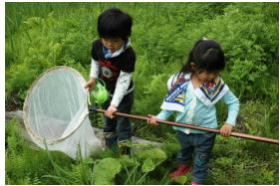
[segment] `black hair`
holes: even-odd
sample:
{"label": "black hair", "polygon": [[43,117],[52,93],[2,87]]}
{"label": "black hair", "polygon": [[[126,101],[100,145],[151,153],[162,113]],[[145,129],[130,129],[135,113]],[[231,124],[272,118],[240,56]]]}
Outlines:
{"label": "black hair", "polygon": [[116,8],[110,8],[112,9],[108,9],[101,14],[98,18],[98,33],[100,38],[107,38],[109,39],[120,38],[124,41],[127,41],[131,34],[131,29],[133,22],[132,17],[128,14],[121,11],[120,9]]}
{"label": "black hair", "polygon": [[[225,67],[225,60],[224,53],[221,47],[216,41],[212,40],[204,39],[200,39],[202,40],[197,41],[190,53],[186,64],[182,67],[181,72],[185,73],[189,73],[194,72],[197,70],[205,70],[208,72],[217,72],[222,71]],[[191,61],[192,62],[196,65],[196,69],[193,69],[191,65]]]}

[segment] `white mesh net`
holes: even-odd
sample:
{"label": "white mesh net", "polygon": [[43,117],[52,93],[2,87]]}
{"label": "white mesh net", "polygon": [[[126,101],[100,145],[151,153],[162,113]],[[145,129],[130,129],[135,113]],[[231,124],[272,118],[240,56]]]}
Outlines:
{"label": "white mesh net", "polygon": [[88,156],[93,152],[101,147],[101,142],[95,135],[88,116],[87,98],[88,94],[87,90],[84,88],[85,82],[84,78],[74,69],[67,67],[55,67],[46,72],[37,80],[34,83],[29,91],[24,104],[24,120],[26,128],[32,139],[38,146],[45,148],[46,144],[49,150],[57,150],[62,151],[71,157],[75,158],[80,147],[80,150],[82,157]]}

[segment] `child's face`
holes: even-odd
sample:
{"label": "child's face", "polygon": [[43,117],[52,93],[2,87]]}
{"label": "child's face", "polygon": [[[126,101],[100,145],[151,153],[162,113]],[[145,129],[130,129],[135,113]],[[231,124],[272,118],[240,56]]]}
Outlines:
{"label": "child's face", "polygon": [[113,39],[101,38],[102,43],[104,47],[110,50],[112,51],[110,52],[114,52],[118,50],[124,43],[124,41],[120,38]]}
{"label": "child's face", "polygon": [[201,71],[197,73],[197,77],[201,82],[202,84],[207,83],[213,82],[217,77],[218,75],[219,77],[219,72],[208,72],[204,70],[205,71]]}

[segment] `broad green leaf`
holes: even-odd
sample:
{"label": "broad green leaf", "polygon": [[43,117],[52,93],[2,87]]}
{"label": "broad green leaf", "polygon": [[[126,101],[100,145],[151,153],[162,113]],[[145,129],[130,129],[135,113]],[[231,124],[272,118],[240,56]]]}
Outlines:
{"label": "broad green leaf", "polygon": [[166,159],[167,157],[165,152],[159,148],[155,148],[151,149],[145,150],[139,152],[139,153],[136,154],[137,157],[144,160],[145,159],[159,160],[162,161]]}
{"label": "broad green leaf", "polygon": [[128,155],[122,155],[119,160],[120,160],[120,162],[123,167],[127,167],[136,166],[138,164],[137,160],[134,159],[129,157]]}
{"label": "broad green leaf", "polygon": [[184,185],[182,184],[186,184],[187,180],[187,177],[185,176],[181,176],[177,177],[174,181],[178,183]]}
{"label": "broad green leaf", "polygon": [[156,166],[152,159],[146,159],[143,164],[142,167],[142,172],[147,173],[145,172],[150,172],[154,170]]}
{"label": "broad green leaf", "polygon": [[103,159],[95,165],[93,172],[94,180],[94,184],[99,185],[108,185],[113,184],[113,179],[115,176],[115,175],[119,173],[121,169],[121,165],[119,161],[117,159],[111,158],[107,158]]}

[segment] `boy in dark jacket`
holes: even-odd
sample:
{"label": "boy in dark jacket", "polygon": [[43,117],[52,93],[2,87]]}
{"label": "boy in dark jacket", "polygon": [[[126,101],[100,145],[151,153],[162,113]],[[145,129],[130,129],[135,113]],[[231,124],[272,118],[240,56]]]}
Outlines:
{"label": "boy in dark jacket", "polygon": [[[129,38],[131,34],[132,20],[131,16],[116,8],[112,8],[103,12],[98,19],[98,32],[100,39],[93,42],[91,55],[92,55],[90,78],[85,87],[91,91],[95,86],[98,78],[102,79],[106,84],[106,88],[110,93],[110,97],[101,107],[106,110],[105,115],[105,124],[104,131],[106,146],[109,148],[115,147],[118,143],[120,146],[131,139],[132,133],[131,128],[131,124],[128,118],[113,115],[115,111],[126,113],[130,113],[133,103],[134,98],[133,95],[134,85],[132,79],[132,73],[134,70],[136,58],[135,53],[130,44]],[[120,149],[124,153],[129,153],[129,148],[125,146]]]}

